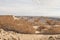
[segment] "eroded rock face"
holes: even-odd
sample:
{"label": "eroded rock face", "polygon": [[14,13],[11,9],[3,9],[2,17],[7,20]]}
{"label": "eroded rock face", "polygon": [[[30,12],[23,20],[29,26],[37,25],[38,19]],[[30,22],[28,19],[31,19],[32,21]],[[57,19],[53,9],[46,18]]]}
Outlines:
{"label": "eroded rock face", "polygon": [[1,28],[2,28],[6,30],[11,30],[22,33],[35,33],[36,30],[34,29],[32,24],[22,19],[17,18],[11,15],[3,15],[1,16],[0,17],[0,22]]}

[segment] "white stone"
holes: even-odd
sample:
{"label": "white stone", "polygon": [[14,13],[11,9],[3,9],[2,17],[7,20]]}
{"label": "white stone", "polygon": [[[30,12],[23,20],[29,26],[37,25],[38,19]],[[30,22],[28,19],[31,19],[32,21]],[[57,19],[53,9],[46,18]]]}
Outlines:
{"label": "white stone", "polygon": [[19,18],[18,18],[14,16],[13,15],[14,20],[19,20]]}
{"label": "white stone", "polygon": [[35,31],[35,33],[40,33],[40,31]]}
{"label": "white stone", "polygon": [[40,27],[38,26],[33,26],[34,29],[38,29]]}

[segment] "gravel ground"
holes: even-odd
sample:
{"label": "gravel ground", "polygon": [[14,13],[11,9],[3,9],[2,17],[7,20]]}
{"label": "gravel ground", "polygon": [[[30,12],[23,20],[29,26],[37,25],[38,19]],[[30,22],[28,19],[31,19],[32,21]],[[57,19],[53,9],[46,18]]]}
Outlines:
{"label": "gravel ground", "polygon": [[2,29],[0,29],[0,40],[60,40],[60,35],[46,35],[34,34],[22,34],[11,31],[5,31]]}

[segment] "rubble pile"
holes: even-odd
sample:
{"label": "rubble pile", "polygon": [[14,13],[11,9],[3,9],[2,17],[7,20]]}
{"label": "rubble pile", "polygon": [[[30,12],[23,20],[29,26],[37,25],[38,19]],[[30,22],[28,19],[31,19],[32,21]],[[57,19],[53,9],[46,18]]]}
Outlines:
{"label": "rubble pile", "polygon": [[58,40],[59,39],[60,40],[60,34],[56,35],[44,35],[38,34],[40,35],[34,34],[22,34],[11,31],[6,31],[2,29],[0,29],[0,40],[51,40],[49,39],[53,40],[51,39]]}

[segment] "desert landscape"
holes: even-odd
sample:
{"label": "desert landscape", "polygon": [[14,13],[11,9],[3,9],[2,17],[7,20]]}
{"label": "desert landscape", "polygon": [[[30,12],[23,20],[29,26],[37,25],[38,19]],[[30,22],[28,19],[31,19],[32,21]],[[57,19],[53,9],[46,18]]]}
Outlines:
{"label": "desert landscape", "polygon": [[42,17],[36,16],[21,16],[7,15],[0,15],[0,40],[60,40],[60,19],[58,18],[48,17],[44,17],[40,16]]}

